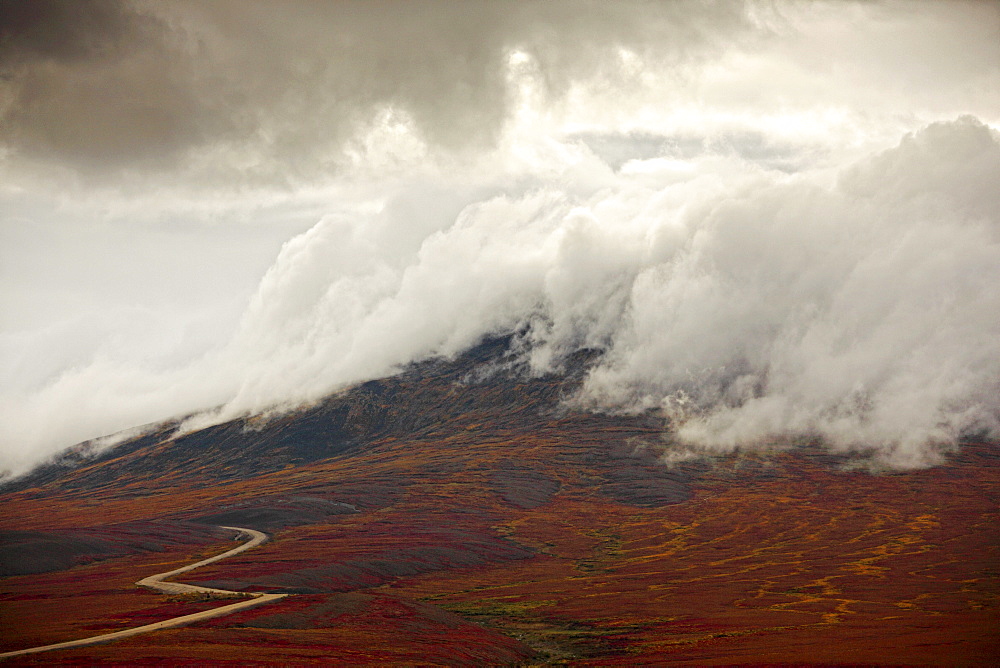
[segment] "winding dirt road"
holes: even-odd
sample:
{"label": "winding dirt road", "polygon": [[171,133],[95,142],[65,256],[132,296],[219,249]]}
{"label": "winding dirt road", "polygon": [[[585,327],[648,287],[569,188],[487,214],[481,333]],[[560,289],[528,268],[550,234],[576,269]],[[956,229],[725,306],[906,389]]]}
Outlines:
{"label": "winding dirt road", "polygon": [[166,579],[221,560],[258,546],[267,540],[268,536],[262,532],[251,529],[236,527],[221,527],[248,536],[251,540],[231,550],[207,559],[167,572],[153,575],[138,581],[137,585],[153,589],[170,594],[204,593],[218,595],[236,595],[249,597],[228,605],[116,632],[65,642],[0,653],[0,660],[23,655],[48,651],[99,644],[161,629],[177,627],[230,614],[241,610],[286,597],[288,594],[244,593],[164,581]]}

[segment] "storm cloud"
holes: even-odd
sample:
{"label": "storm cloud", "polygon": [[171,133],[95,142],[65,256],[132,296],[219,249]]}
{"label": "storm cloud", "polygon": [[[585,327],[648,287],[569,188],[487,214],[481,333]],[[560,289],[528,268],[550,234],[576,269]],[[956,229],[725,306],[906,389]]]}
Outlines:
{"label": "storm cloud", "polygon": [[200,164],[213,177],[274,179],[313,175],[325,162],[336,161],[345,141],[387,113],[402,113],[426,141],[454,149],[481,148],[495,140],[512,104],[505,76],[512,51],[525,51],[537,60],[550,95],[563,96],[575,81],[597,77],[613,82],[626,76],[620,58],[623,49],[663,66],[682,66],[761,32],[742,3],[466,2],[183,2],[165,3],[43,0],[28,3],[9,0],[3,3],[0,54],[6,148],[24,155],[72,166],[88,175],[132,169],[188,169]]}
{"label": "storm cloud", "polygon": [[454,355],[489,334],[520,331],[527,363],[537,373],[556,371],[575,349],[599,348],[604,354],[573,402],[596,411],[651,411],[671,424],[678,448],[727,450],[819,439],[830,448],[864,450],[891,466],[927,466],[969,434],[998,435],[1000,211],[1000,7],[993,3],[605,2],[38,2],[0,2],[0,468],[19,473],[75,442],[162,419],[194,414],[187,427],[250,413],[288,408],[425,358]]}

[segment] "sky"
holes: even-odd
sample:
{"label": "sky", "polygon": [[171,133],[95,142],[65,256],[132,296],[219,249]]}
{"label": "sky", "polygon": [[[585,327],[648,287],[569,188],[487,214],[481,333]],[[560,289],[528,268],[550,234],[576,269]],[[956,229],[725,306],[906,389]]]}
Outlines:
{"label": "sky", "polygon": [[832,449],[865,451],[887,467],[930,466],[965,436],[1000,436],[1000,4],[992,2],[420,2],[106,1],[0,0],[0,471],[20,474],[76,443],[182,415],[185,430],[250,413],[286,410],[357,382],[392,373],[411,361],[456,354],[490,334],[514,332],[533,373],[557,372],[567,355],[584,346],[605,351],[572,403],[593,411],[654,411],[674,426],[677,443],[693,452],[779,445],[818,439]]}

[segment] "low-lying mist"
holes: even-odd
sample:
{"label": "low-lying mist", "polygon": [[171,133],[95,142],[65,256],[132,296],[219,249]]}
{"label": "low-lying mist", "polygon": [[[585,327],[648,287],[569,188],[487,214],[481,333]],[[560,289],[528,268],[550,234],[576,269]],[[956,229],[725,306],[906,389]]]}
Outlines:
{"label": "low-lying mist", "polygon": [[189,421],[188,428],[252,412],[297,405],[359,381],[386,375],[415,360],[456,354],[490,334],[520,331],[533,373],[558,372],[566,355],[585,347],[605,351],[573,401],[592,410],[655,411],[672,423],[678,441],[697,448],[730,449],[818,439],[832,448],[870,450],[889,466],[929,465],[964,435],[1000,436],[1000,136],[970,116],[904,136],[897,146],[847,165],[800,171],[733,150],[672,154],[669,148],[610,166],[582,139],[570,138],[557,149],[571,155],[571,169],[478,181],[453,175],[399,187],[385,205],[339,210],[285,244],[236,324],[196,356],[141,361],[100,355],[6,399],[2,410],[6,466],[17,473],[75,441],[141,423],[221,405]]}

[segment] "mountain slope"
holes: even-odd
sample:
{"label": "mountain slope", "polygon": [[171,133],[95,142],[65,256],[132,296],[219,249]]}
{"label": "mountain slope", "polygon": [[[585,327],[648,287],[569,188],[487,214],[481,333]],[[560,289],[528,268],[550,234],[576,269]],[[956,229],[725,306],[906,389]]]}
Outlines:
{"label": "mountain slope", "polygon": [[[649,416],[595,415],[574,410],[562,401],[574,391],[593,355],[579,354],[560,376],[529,378],[509,356],[507,339],[487,341],[455,360],[423,363],[395,376],[355,387],[305,409],[279,417],[241,419],[178,437],[163,428],[96,455],[58,464],[6,487],[0,528],[12,553],[31,542],[24,536],[64,537],[87,532],[117,537],[118,550],[81,552],[81,566],[0,580],[0,602],[8,619],[0,646],[8,650],[111,630],[205,602],[169,601],[130,585],[162,564],[225,549],[209,525],[232,524],[270,531],[275,539],[256,550],[190,574],[192,583],[226,589],[296,593],[275,604],[201,625],[107,645],[34,657],[33,662],[194,660],[221,663],[237,655],[274,663],[343,662],[359,665],[564,662],[586,665],[755,663],[978,664],[995,655],[998,602],[997,484],[1000,472],[994,444],[968,443],[942,467],[874,475],[815,445],[730,454],[667,466],[660,458],[672,446],[661,422]],[[148,532],[150,544],[129,544],[129,532]],[[171,533],[185,540],[152,542]]]}

